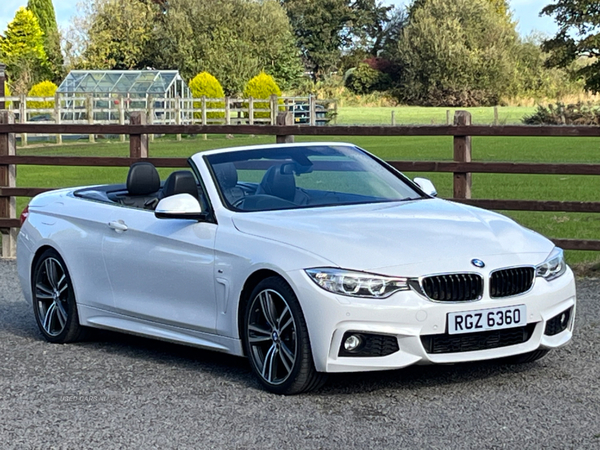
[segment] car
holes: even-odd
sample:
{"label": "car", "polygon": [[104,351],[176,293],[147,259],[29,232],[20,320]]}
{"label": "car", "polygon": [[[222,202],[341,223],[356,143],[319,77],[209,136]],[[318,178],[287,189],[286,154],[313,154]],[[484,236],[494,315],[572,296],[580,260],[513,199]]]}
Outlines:
{"label": "car", "polygon": [[572,339],[576,304],[575,279],[560,250],[548,239],[499,214],[437,198],[434,185],[425,178],[410,179],[370,153],[351,144],[318,142],[239,147],[201,152],[189,157],[189,170],[176,170],[162,183],[154,166],[144,161],[131,165],[125,184],[60,189],[35,196],[24,211],[17,249],[18,272],[25,299],[30,302],[42,336],[50,342],[64,343],[79,340],[91,328],[113,330],[247,357],[261,385],[276,394],[296,394],[321,387],[328,373],[399,369],[416,364],[446,364],[497,359],[507,363],[532,362]]}

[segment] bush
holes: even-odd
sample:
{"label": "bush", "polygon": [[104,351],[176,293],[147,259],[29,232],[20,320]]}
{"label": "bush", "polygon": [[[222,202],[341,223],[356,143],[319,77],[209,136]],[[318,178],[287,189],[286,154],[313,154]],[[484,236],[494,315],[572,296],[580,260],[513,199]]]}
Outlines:
{"label": "bush", "polygon": [[555,105],[550,104],[546,107],[539,105],[534,113],[529,116],[525,116],[522,120],[523,124],[534,125],[559,125],[563,124],[574,125],[600,125],[600,107],[593,107],[591,103],[578,102],[577,104],[571,104],[565,105],[559,102]]}
{"label": "bush", "polygon": [[391,82],[390,76],[378,70],[371,68],[369,64],[361,63],[356,67],[348,70],[345,75],[344,83],[346,87],[356,94],[362,95],[371,93],[375,91],[384,91],[390,88]]}
{"label": "bush", "polygon": [[[272,95],[281,96],[281,91],[273,77],[262,71],[248,82],[245,87],[243,93],[244,98],[265,99],[269,99]],[[254,102],[254,108],[259,109],[270,109],[270,102]],[[268,112],[254,112],[254,118],[270,118],[270,113]],[[283,105],[283,100],[279,98],[279,103]],[[248,108],[248,103],[244,103],[244,107]]]}
{"label": "bush", "polygon": [[[219,81],[212,75],[205,71],[198,74],[190,81],[189,86],[194,98],[200,98],[204,96],[212,99],[225,97],[224,91]],[[224,102],[206,102],[206,109],[221,109],[225,108]],[[218,119],[226,117],[224,112],[207,112],[207,119]],[[203,103],[199,102],[194,102],[194,109],[201,109]],[[194,113],[194,117],[198,119],[202,118],[201,112]]]}
{"label": "bush", "polygon": [[[33,86],[29,91],[28,96],[31,97],[54,97],[58,86],[50,81],[43,81]],[[55,101],[27,101],[27,109],[47,109],[54,108]]]}

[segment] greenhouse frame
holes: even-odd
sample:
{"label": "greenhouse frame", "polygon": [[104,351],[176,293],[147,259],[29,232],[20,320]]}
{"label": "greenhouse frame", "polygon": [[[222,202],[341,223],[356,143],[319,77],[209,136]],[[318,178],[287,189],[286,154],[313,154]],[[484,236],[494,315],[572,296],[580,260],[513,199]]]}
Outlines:
{"label": "greenhouse frame", "polygon": [[105,123],[117,122],[126,123],[132,111],[147,111],[150,122],[155,124],[188,123],[193,119],[192,106],[192,95],[188,85],[177,70],[72,70],[57,89],[62,119],[66,121]]}

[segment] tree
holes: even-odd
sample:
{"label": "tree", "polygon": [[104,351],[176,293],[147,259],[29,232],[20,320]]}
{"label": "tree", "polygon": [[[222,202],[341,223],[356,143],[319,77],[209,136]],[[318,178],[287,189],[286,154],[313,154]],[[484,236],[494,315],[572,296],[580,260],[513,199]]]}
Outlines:
{"label": "tree", "polygon": [[148,51],[152,35],[152,31],[161,12],[161,6],[152,0],[97,0],[83,6],[89,8],[83,11],[83,18],[78,21],[79,34],[71,45],[77,45],[78,41],[81,48],[77,50],[81,53],[75,62],[75,67],[87,69],[142,69],[152,64],[152,58]]}
{"label": "tree", "polygon": [[556,2],[547,6],[541,11],[541,15],[552,16],[559,27],[557,34],[551,39],[544,41],[543,49],[551,54],[546,64],[551,67],[559,67],[564,68],[568,67],[579,58],[587,59],[589,63],[578,69],[576,75],[585,81],[585,88],[595,93],[600,92],[600,4],[594,0],[557,0]]}
{"label": "tree", "polygon": [[297,44],[301,51],[307,67],[313,71],[313,79],[317,79],[336,69],[343,53],[354,51],[363,54],[376,55],[381,49],[388,19],[388,12],[393,8],[381,6],[376,0],[321,0],[317,1],[309,0],[280,0],[285,8],[295,33]]}
{"label": "tree", "polygon": [[44,48],[48,58],[49,67],[52,74],[53,80],[58,84],[64,76],[64,61],[60,46],[60,34],[59,34],[52,0],[29,0],[27,7],[37,18],[41,29],[44,35]]}
{"label": "tree", "polygon": [[15,94],[19,95],[27,93],[29,87],[37,82],[46,78],[49,74],[48,61],[43,45],[43,33],[34,14],[22,6],[16,13],[14,19],[8,25],[4,37],[0,36],[0,59],[6,63],[7,69]]}
{"label": "tree", "polygon": [[518,40],[514,24],[497,12],[489,0],[422,0],[419,7],[412,7],[397,44],[390,51],[390,57],[399,68],[400,72],[394,91],[400,101],[413,104],[460,106],[483,104],[496,104],[501,96],[506,93],[512,80],[514,60],[512,53]]}
{"label": "tree", "polygon": [[244,0],[170,0],[167,4],[165,13],[160,18],[153,32],[153,53],[156,57],[156,68],[178,68],[184,77],[189,78],[199,72],[208,71],[220,81],[226,94],[231,95],[241,92],[246,82],[262,70],[273,76],[283,87],[287,87],[302,74],[302,68],[288,19],[284,11],[275,0],[256,1]]}

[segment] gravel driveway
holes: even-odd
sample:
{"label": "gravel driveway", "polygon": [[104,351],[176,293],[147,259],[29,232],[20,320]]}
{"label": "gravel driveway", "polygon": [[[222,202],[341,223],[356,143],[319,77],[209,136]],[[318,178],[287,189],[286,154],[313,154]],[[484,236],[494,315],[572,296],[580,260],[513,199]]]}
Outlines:
{"label": "gravel driveway", "polygon": [[331,376],[324,388],[311,394],[289,397],[277,396],[261,391],[244,359],[115,333],[99,332],[85,343],[62,345],[45,343],[38,331],[29,305],[24,302],[18,284],[15,261],[0,260],[0,448],[245,448],[317,448],[338,449],[355,448],[548,449],[553,448],[600,449],[600,279],[579,280],[576,333],[572,344],[535,363],[511,367],[490,363],[416,367],[390,372]]}

